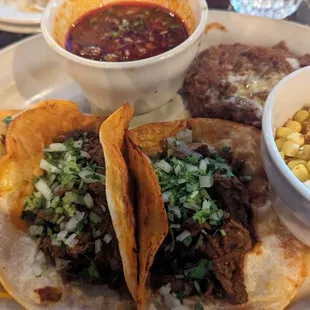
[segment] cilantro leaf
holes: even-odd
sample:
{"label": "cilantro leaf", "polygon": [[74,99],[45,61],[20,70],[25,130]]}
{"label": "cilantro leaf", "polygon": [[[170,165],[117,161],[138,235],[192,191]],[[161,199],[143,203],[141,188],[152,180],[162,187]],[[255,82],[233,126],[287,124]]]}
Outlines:
{"label": "cilantro leaf", "polygon": [[11,124],[9,123],[13,120],[11,116],[9,116],[3,119],[3,123],[7,124],[5,125]]}
{"label": "cilantro leaf", "polygon": [[94,262],[92,261],[88,269],[89,276],[92,278],[94,277],[96,278],[100,278],[99,273]]}
{"label": "cilantro leaf", "polygon": [[200,302],[197,302],[195,306],[195,310],[204,310],[204,309]]}
{"label": "cilantro leaf", "polygon": [[184,275],[188,277],[193,279],[197,279],[201,280],[205,278],[209,273],[210,265],[211,267],[211,263],[210,261],[206,259],[202,259],[198,264],[197,266],[190,268],[184,271]]}

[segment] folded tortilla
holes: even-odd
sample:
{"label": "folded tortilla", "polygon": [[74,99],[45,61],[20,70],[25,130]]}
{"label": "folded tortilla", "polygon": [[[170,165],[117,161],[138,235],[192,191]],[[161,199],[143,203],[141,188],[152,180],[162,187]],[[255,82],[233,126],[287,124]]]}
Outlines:
{"label": "folded tortilla", "polygon": [[[12,296],[24,307],[31,310],[42,309],[126,309],[132,307],[132,302],[125,300],[115,291],[104,285],[82,285],[78,287],[64,282],[57,271],[51,268],[49,272],[37,277],[32,269],[38,250],[38,244],[29,236],[27,224],[20,218],[25,198],[34,192],[33,177],[43,175],[39,163],[43,157],[43,149],[49,145],[57,137],[76,130],[95,130],[100,128],[99,135],[103,150],[106,166],[106,193],[108,206],[119,247],[123,267],[124,277],[131,295],[135,298],[137,287],[137,248],[134,234],[135,224],[133,208],[129,190],[129,176],[123,154],[124,135],[133,114],[132,108],[127,104],[122,107],[102,123],[101,117],[87,116],[79,112],[76,104],[66,101],[55,100],[44,102],[34,109],[26,110],[11,122],[6,133],[6,153],[0,161],[0,281],[8,293]],[[44,301],[34,290],[52,288],[61,298],[58,302]]]}
{"label": "folded tortilla", "polygon": [[[145,309],[152,301],[150,289],[146,284],[149,276],[149,270],[153,263],[154,258],[168,231],[168,221],[159,184],[149,159],[165,149],[165,140],[169,137],[174,137],[177,133],[186,129],[192,129],[193,140],[203,142],[214,148],[219,152],[226,146],[230,147],[233,157],[244,161],[244,174],[253,178],[248,187],[252,209],[254,213],[254,226],[257,242],[253,249],[244,256],[243,271],[244,282],[248,296],[248,302],[242,305],[234,306],[220,299],[213,301],[204,300],[203,305],[205,309],[284,309],[293,298],[297,290],[303,283],[306,277],[309,264],[309,249],[300,242],[283,227],[272,208],[268,192],[268,185],[260,157],[260,131],[254,128],[228,121],[213,119],[189,119],[175,122],[147,124],[130,131],[127,137],[130,159],[130,167],[134,173],[138,184],[138,242],[140,249],[139,257],[140,269],[138,291],[138,299],[139,309]],[[152,306],[159,309],[166,309],[164,304],[158,303],[157,292],[152,292],[155,296],[156,301]],[[195,303],[186,303],[194,305],[188,308],[195,308]]]}

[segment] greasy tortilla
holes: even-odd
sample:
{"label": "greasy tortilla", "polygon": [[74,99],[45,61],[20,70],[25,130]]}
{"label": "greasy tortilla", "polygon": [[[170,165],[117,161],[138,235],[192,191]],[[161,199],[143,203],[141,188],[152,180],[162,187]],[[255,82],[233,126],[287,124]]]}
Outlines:
{"label": "greasy tortilla", "polygon": [[[33,176],[42,174],[39,164],[43,156],[43,148],[51,143],[55,138],[64,133],[79,129],[100,129],[100,139],[105,141],[103,147],[107,162],[106,171],[109,176],[113,167],[114,161],[122,162],[122,145],[125,131],[132,114],[131,108],[126,104],[117,111],[103,124],[101,117],[87,116],[79,112],[76,104],[66,101],[50,101],[37,108],[25,111],[17,118],[11,122],[6,135],[6,143],[7,153],[0,161],[0,233],[1,237],[0,248],[0,281],[9,294],[13,296],[25,308],[33,310],[40,309],[125,309],[131,304],[116,292],[103,285],[84,285],[77,287],[64,283],[54,268],[47,269],[40,277],[36,277],[31,267],[34,264],[39,245],[28,235],[26,224],[20,219],[24,198],[33,192]],[[135,297],[137,267],[134,252],[135,244],[132,226],[127,227],[128,223],[133,224],[132,220],[133,216],[130,199],[127,188],[128,184],[127,172],[122,172],[123,166],[119,166],[119,174],[114,176],[114,180],[107,176],[106,183],[109,209],[113,219],[114,228],[118,237],[126,231],[128,244],[123,243],[121,249],[125,277],[131,292]],[[57,303],[41,301],[35,290],[41,289],[53,294],[61,294],[61,298]],[[115,226],[120,222],[117,211],[126,208],[128,221],[124,221],[121,226]],[[109,137],[104,133],[108,130],[117,134]],[[115,158],[110,160],[111,152]]]}
{"label": "greasy tortilla", "polygon": [[[139,193],[147,197],[153,197],[148,201],[140,196],[138,205],[139,219],[138,229],[141,235],[154,236],[159,235],[156,240],[139,237],[140,255],[140,261],[148,260],[149,264],[144,269],[140,268],[139,299],[143,299],[146,290],[145,281],[150,266],[162,239],[161,235],[167,231],[166,215],[161,214],[164,207],[161,195],[151,193],[158,193],[159,182],[144,182],[143,175],[149,175],[149,179],[155,180],[155,174],[145,155],[152,157],[163,150],[165,139],[187,128],[191,129],[193,133],[193,139],[205,142],[220,152],[224,146],[231,146],[232,156],[245,161],[245,175],[252,176],[252,181],[248,187],[255,218],[254,226],[258,241],[255,247],[246,255],[244,263],[244,281],[248,295],[248,303],[237,306],[233,306],[223,301],[210,302],[205,300],[204,306],[208,309],[284,309],[293,298],[297,290],[303,283],[307,275],[309,256],[309,249],[296,239],[282,226],[272,208],[267,189],[268,185],[260,157],[260,131],[252,127],[216,119],[190,119],[166,123],[155,123],[142,126],[130,131],[128,138],[128,143],[130,158],[130,167],[134,172],[139,184]],[[162,225],[158,225],[158,217],[162,217]],[[148,226],[143,224],[147,213]],[[165,305],[161,305],[159,309],[165,309]]]}

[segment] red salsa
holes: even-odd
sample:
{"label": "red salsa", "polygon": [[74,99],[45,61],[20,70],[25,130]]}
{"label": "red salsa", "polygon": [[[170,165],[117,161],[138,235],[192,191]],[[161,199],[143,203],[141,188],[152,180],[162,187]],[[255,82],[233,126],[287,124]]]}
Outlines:
{"label": "red salsa", "polygon": [[72,27],[68,35],[66,45],[66,49],[72,53],[85,58],[101,61],[116,62],[140,60],[161,54],[179,45],[188,38],[188,33],[184,22],[174,13],[162,7],[155,4],[140,2],[126,2],[106,6],[90,12],[78,20]]}

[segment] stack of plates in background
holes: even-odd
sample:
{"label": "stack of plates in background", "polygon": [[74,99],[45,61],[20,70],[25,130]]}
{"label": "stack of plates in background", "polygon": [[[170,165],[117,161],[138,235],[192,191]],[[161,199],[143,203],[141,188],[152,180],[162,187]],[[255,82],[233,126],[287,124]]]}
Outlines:
{"label": "stack of plates in background", "polygon": [[40,28],[41,12],[38,10],[27,8],[22,8],[26,6],[22,4],[21,0],[0,0],[0,30],[5,31],[17,33],[23,33],[27,34],[34,33],[40,33]]}

